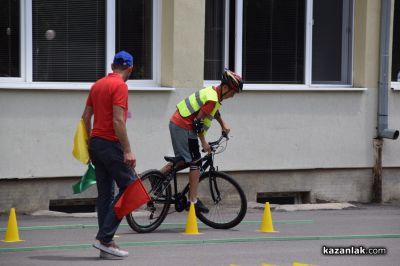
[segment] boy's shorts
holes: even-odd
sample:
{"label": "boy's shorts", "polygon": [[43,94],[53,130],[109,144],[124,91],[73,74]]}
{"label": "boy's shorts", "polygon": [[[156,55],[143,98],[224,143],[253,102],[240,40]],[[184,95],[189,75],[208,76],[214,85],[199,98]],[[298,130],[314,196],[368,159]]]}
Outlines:
{"label": "boy's shorts", "polygon": [[180,156],[184,159],[186,163],[190,164],[189,163],[198,159],[201,157],[199,148],[199,144],[198,140],[197,135],[193,130],[184,129],[171,122],[170,122],[169,126],[171,138],[172,143],[174,151],[176,157]]}

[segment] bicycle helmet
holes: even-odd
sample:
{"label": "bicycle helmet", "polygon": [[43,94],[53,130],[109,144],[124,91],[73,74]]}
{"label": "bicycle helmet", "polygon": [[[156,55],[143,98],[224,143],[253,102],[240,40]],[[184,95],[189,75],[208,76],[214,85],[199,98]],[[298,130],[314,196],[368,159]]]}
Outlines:
{"label": "bicycle helmet", "polygon": [[237,93],[238,93],[242,92],[243,88],[243,81],[241,77],[237,74],[227,69],[223,72],[221,80],[222,85],[223,84],[227,84],[231,90],[233,90]]}

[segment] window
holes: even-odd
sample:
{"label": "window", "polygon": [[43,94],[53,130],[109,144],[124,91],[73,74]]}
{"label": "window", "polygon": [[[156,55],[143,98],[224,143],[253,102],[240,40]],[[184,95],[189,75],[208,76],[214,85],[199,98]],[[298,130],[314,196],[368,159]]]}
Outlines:
{"label": "window", "polygon": [[219,80],[226,64],[225,59],[225,27],[226,21],[225,23],[226,0],[206,0],[206,5],[205,32],[205,48],[204,52],[205,56],[204,63],[204,80]]}
{"label": "window", "polygon": [[157,87],[159,79],[159,58],[160,12],[161,0],[119,0],[115,1],[95,0],[0,0],[0,88],[81,89],[88,89],[91,83],[102,77],[111,70],[111,64],[115,53],[120,50],[125,50],[132,53],[135,58],[135,70],[130,78],[129,88],[137,86]]}
{"label": "window", "polygon": [[393,31],[393,38],[392,59],[392,71],[391,80],[394,81],[399,81],[400,75],[399,77],[400,71],[400,2],[399,0],[395,0],[394,10]]}
{"label": "window", "polygon": [[352,8],[351,1],[331,0],[314,0],[313,5],[313,17],[312,56],[312,84],[350,84],[351,58],[352,41],[351,36],[351,18]]}
{"label": "window", "polygon": [[19,0],[0,0],[0,63],[0,77],[20,77],[20,9]]}
{"label": "window", "polygon": [[305,0],[265,0],[259,1],[249,0],[245,0],[243,4],[243,57],[242,74],[247,83],[300,84],[304,84],[304,60],[305,20]]}
{"label": "window", "polygon": [[105,0],[33,0],[32,7],[32,14],[33,26],[32,30],[33,42],[33,81],[84,82],[92,82],[104,76],[105,68]]}
{"label": "window", "polygon": [[135,70],[129,79],[143,79],[147,80],[153,78],[152,68],[153,46],[153,22],[152,17],[153,5],[153,1],[143,0],[117,0],[116,5],[116,51],[124,50],[134,55],[135,59]]}
{"label": "window", "polygon": [[[222,22],[215,22],[212,18],[215,13],[220,19],[223,13],[217,1],[206,2],[205,74],[205,79],[211,79],[221,67],[221,61],[226,60],[224,64],[243,76],[247,87],[255,88],[259,85],[280,84],[300,86],[326,85],[350,86],[352,79],[352,38],[353,16],[353,0],[231,0],[226,7],[230,23],[225,23],[225,33],[230,35],[223,40],[218,38],[223,30],[219,30],[219,36],[216,32]],[[225,47],[225,58],[223,51]],[[218,36],[213,38],[213,34]]]}

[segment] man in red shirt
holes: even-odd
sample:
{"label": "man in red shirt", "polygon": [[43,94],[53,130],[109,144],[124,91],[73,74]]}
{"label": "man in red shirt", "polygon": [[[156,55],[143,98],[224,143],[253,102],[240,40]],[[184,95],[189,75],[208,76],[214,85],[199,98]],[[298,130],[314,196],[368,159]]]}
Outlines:
{"label": "man in red shirt", "polygon": [[[96,239],[100,241],[92,246],[99,249],[101,258],[107,258],[111,255],[120,258],[128,256],[128,252],[120,249],[113,240],[114,235],[121,221],[116,216],[113,210],[113,207],[116,201],[114,197],[114,180],[119,189],[119,197],[127,186],[137,178],[132,170],[136,164],[136,159],[134,154],[131,149],[126,128],[126,122],[128,111],[128,89],[126,82],[133,70],[133,66],[134,58],[128,52],[122,51],[115,55],[112,67],[113,72],[96,82],[91,88],[82,117],[84,119],[86,128],[90,135],[89,148],[90,158],[95,168],[97,188],[98,189],[97,208],[99,230]],[[92,116],[94,116],[93,127],[91,125]]]}

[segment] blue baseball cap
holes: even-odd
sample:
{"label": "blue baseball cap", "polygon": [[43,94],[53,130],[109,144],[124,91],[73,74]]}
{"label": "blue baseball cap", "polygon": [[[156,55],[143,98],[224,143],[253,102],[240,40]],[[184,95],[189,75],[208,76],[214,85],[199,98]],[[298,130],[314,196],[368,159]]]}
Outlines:
{"label": "blue baseball cap", "polygon": [[134,57],[129,53],[125,51],[121,51],[114,55],[114,57],[113,64],[117,65],[121,65],[125,66],[132,67],[134,62]]}

